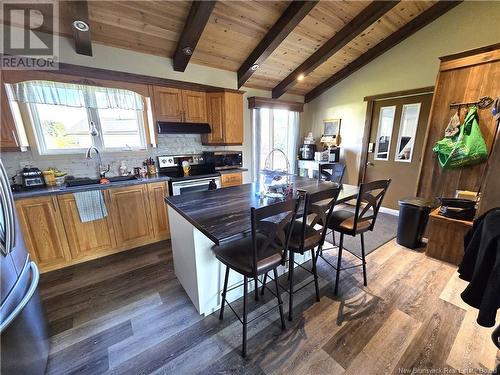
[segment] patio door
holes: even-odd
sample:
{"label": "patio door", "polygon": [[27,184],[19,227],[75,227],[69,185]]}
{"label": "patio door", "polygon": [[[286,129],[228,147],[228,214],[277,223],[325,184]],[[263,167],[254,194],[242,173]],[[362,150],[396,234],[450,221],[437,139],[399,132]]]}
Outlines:
{"label": "patio door", "polygon": [[392,209],[398,209],[398,200],[404,197],[416,195],[417,181],[422,154],[422,150],[432,99],[432,93],[416,95],[386,99],[379,99],[374,101],[372,115],[370,134],[366,160],[366,168],[364,178],[365,182],[391,178],[392,182],[384,200],[383,206]]}

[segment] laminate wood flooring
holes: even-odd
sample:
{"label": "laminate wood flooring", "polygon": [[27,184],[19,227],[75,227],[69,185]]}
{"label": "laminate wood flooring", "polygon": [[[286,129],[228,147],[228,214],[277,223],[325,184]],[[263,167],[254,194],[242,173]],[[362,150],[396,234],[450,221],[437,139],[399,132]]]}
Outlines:
{"label": "laminate wood flooring", "polygon": [[[287,323],[287,330],[281,331],[278,311],[267,314],[250,324],[248,330],[248,358],[240,357],[242,327],[228,308],[224,320],[219,322],[217,313],[204,317],[198,314],[174,274],[170,242],[162,242],[42,275],[40,289],[49,321],[51,346],[47,374],[331,374],[372,374],[438,371],[450,373],[460,371],[483,373],[494,368],[498,354],[489,337],[491,331],[475,324],[476,311],[463,303],[459,295],[466,284],[456,276],[456,267],[427,257],[422,253],[404,248],[391,241],[368,256],[368,287],[363,287],[361,268],[353,268],[342,273],[339,296],[333,296],[334,271],[319,259],[321,301],[315,302],[313,283],[302,289],[295,298],[295,320]],[[270,309],[275,301],[269,292],[259,302],[249,299],[251,315]],[[310,280],[310,275],[298,268],[296,279],[299,287]],[[336,261],[336,249],[324,253],[332,262]],[[355,264],[356,259],[345,254],[344,265]],[[241,310],[240,299],[234,306]],[[286,276],[279,281],[286,285]]]}

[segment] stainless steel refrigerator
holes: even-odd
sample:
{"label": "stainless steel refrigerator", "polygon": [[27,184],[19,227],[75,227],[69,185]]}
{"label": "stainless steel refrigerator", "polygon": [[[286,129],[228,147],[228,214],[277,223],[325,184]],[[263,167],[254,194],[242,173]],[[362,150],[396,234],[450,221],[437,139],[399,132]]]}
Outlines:
{"label": "stainless steel refrigerator", "polygon": [[29,257],[18,224],[8,177],[0,159],[0,293],[1,297],[0,314],[0,371],[1,375],[16,374],[44,374],[47,362],[49,346],[46,320],[38,289],[39,273],[37,266]]}

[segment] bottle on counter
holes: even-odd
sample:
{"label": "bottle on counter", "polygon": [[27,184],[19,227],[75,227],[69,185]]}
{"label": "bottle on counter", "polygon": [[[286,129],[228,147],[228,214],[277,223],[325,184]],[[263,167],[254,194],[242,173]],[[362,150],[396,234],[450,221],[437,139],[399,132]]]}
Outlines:
{"label": "bottle on counter", "polygon": [[128,169],[125,163],[125,161],[121,161],[121,164],[119,168],[119,175],[122,176],[127,176],[128,174]]}

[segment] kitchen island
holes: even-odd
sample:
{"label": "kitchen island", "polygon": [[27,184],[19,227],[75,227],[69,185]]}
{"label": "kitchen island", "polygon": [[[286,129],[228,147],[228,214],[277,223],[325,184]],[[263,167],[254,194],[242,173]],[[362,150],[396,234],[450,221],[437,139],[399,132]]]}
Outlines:
{"label": "kitchen island", "polygon": [[[175,274],[200,314],[208,315],[219,308],[221,301],[220,293],[223,285],[224,269],[211,250],[213,246],[238,238],[249,233],[251,228],[250,217],[250,207],[258,208],[269,205],[277,201],[269,198],[260,198],[258,194],[259,188],[258,184],[247,184],[217,190],[167,197],[168,210]],[[292,180],[294,191],[298,189],[312,193],[336,187],[337,184],[303,177],[293,176]],[[357,195],[358,187],[350,185],[343,185],[338,201],[345,202],[352,199]],[[242,288],[236,288],[228,293],[227,299],[231,301],[243,296]],[[242,278],[238,273],[230,272],[229,288],[241,282]],[[306,262],[311,256],[295,257],[298,263]],[[280,273],[284,272],[285,268],[281,267]]]}

